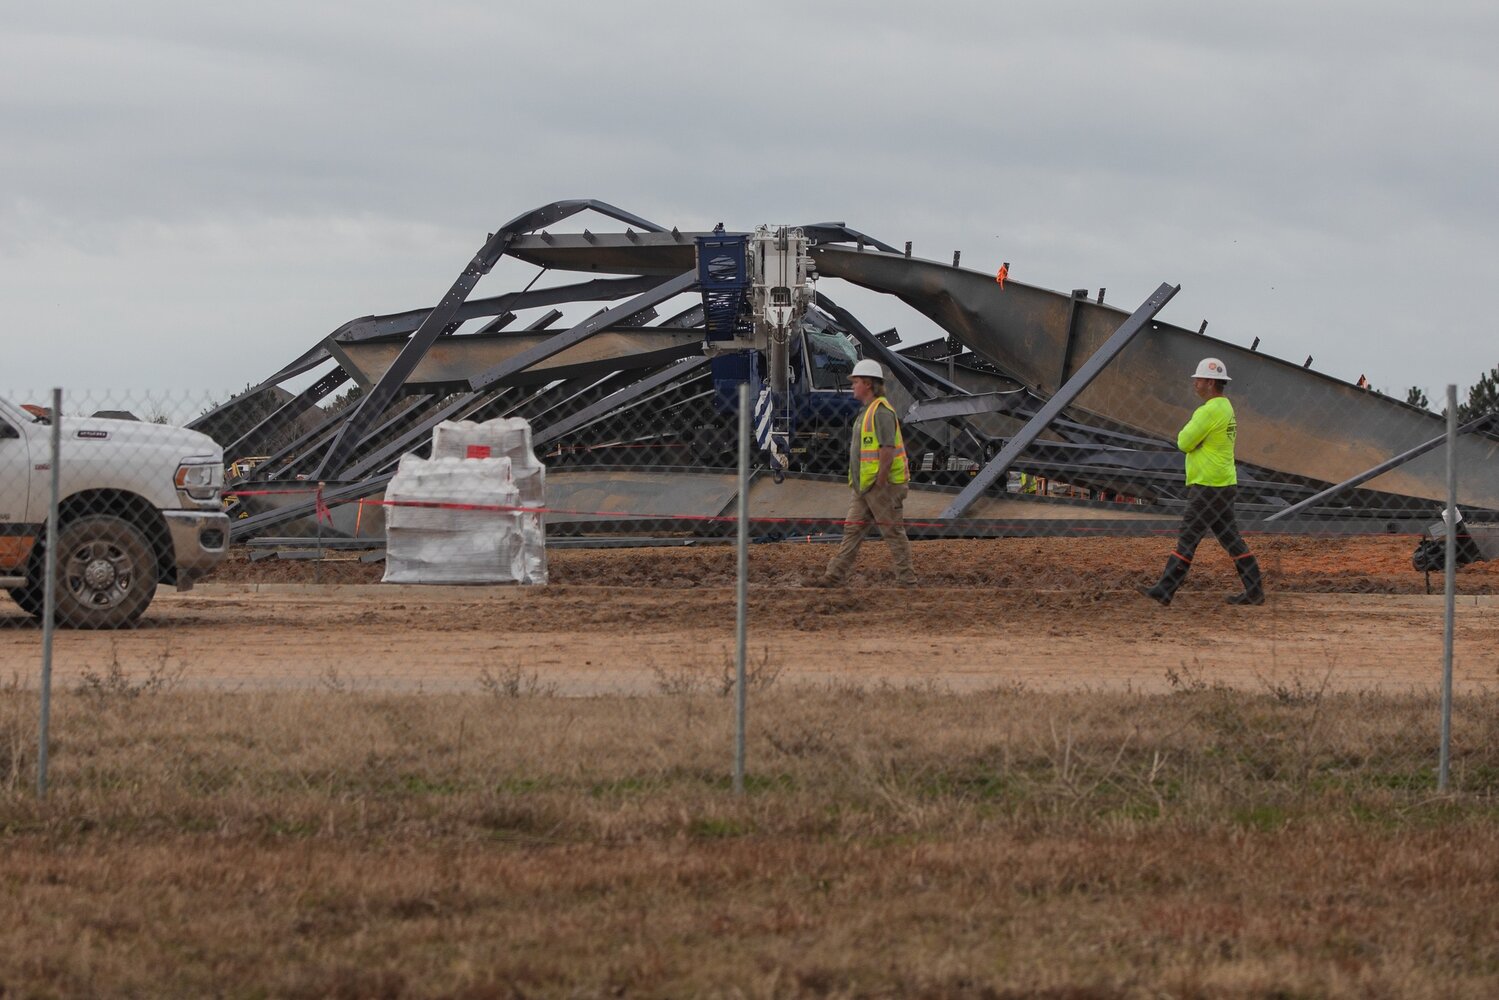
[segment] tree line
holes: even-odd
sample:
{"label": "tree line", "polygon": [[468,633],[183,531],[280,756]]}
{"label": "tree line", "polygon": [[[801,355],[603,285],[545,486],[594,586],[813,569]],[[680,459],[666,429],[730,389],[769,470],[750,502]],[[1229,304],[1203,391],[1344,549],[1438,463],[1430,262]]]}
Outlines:
{"label": "tree line", "polygon": [[[1466,402],[1459,402],[1457,416],[1460,423],[1469,421],[1485,414],[1499,412],[1499,366],[1496,366],[1469,387]],[[1407,390],[1406,402],[1424,409],[1431,409],[1430,401],[1422,388],[1413,386]],[[1445,413],[1445,406],[1441,412]]]}

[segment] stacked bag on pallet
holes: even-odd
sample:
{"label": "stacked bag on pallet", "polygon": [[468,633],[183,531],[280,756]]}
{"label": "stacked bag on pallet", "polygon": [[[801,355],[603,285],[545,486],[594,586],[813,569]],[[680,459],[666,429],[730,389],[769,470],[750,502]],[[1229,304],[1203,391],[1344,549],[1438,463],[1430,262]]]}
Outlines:
{"label": "stacked bag on pallet", "polygon": [[503,418],[482,422],[444,422],[435,427],[430,459],[405,454],[385,492],[388,502],[385,583],[508,583],[543,584],[547,582],[544,515],[545,469],[533,454],[530,423],[520,418]]}

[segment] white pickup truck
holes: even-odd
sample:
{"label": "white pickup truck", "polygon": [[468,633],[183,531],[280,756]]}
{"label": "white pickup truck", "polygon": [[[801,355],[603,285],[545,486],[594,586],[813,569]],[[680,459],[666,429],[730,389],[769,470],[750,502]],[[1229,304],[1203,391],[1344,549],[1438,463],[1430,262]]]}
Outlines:
{"label": "white pickup truck", "polygon": [[[57,624],[81,628],[117,628],[132,625],[147,608],[160,582],[185,590],[222,561],[227,552],[229,522],[221,503],[224,470],[222,450],[210,437],[186,429],[130,420],[63,417],[61,422],[60,505],[56,568]],[[46,412],[0,400],[0,584],[27,613],[40,617],[43,611],[45,532],[50,493],[51,424]]]}

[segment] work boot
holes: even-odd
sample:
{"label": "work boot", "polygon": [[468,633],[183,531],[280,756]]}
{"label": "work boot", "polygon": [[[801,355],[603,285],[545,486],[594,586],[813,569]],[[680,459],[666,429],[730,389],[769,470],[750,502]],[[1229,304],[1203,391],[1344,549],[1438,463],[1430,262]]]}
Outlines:
{"label": "work boot", "polygon": [[1251,554],[1234,561],[1244,588],[1243,592],[1227,597],[1226,603],[1232,605],[1263,605],[1265,600],[1261,571],[1256,558]]}
{"label": "work boot", "polygon": [[1169,606],[1176,591],[1184,581],[1190,568],[1190,563],[1173,553],[1168,559],[1161,578],[1153,586],[1146,588],[1139,588],[1139,592],[1164,606]]}

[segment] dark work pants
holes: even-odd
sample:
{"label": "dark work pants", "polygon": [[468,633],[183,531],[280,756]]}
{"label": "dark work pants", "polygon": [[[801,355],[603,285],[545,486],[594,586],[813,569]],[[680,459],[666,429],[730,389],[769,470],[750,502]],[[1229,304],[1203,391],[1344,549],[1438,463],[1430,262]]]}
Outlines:
{"label": "dark work pants", "polygon": [[1189,565],[1200,542],[1210,531],[1233,559],[1237,560],[1248,554],[1249,549],[1238,528],[1235,512],[1237,486],[1216,487],[1193,485],[1188,487],[1188,502],[1178,537],[1176,554]]}

